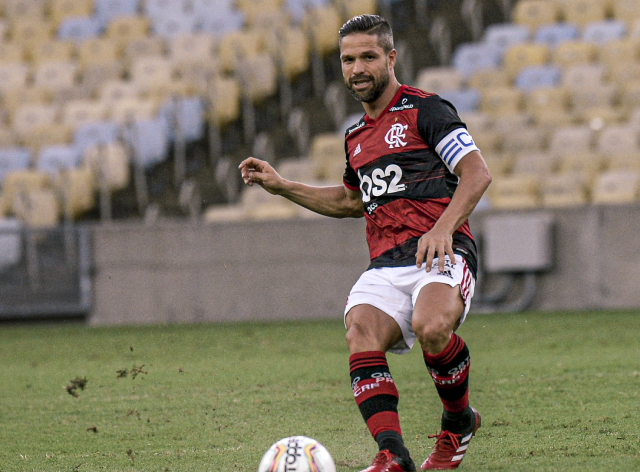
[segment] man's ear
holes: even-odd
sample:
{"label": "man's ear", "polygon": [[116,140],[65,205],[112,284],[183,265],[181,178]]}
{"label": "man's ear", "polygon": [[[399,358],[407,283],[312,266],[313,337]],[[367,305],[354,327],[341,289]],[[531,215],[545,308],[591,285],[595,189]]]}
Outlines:
{"label": "man's ear", "polygon": [[388,53],[387,58],[389,65],[390,68],[394,68],[396,61],[397,55],[397,51],[394,49],[393,49]]}

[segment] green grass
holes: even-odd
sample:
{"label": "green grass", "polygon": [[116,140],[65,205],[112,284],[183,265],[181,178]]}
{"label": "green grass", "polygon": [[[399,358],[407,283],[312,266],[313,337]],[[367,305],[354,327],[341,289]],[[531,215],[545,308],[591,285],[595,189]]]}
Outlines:
{"label": "green grass", "polygon": [[[105,328],[90,328],[78,325],[0,325],[0,471],[255,471],[263,453],[275,440],[297,433],[320,440],[332,452],[340,471],[358,472],[370,463],[376,449],[355,406],[349,386],[348,358],[341,321]],[[483,424],[461,468],[465,471],[621,471],[640,470],[638,421],[640,412],[640,312],[485,315],[470,316],[459,331],[472,351],[471,400],[483,416]],[[437,429],[441,408],[418,349],[405,356],[389,355],[390,366],[400,392],[400,412],[406,441],[417,463],[425,459],[434,440],[426,438]],[[75,398],[64,389],[75,377],[87,377],[88,384]],[[146,372],[119,378],[116,371],[135,368]]]}

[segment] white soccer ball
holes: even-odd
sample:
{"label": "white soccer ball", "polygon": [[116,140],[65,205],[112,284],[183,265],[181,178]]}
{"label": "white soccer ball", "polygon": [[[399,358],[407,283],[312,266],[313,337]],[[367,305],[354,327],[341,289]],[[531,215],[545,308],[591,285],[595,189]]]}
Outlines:
{"label": "white soccer ball", "polygon": [[335,462],[325,447],[317,441],[308,437],[302,436],[292,436],[280,440],[273,444],[264,455],[259,466],[258,472],[336,472]]}

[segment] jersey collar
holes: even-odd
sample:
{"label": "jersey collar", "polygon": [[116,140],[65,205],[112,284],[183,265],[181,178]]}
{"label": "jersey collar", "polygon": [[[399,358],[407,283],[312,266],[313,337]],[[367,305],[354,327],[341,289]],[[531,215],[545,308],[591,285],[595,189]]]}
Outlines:
{"label": "jersey collar", "polygon": [[390,101],[387,106],[384,110],[376,119],[371,119],[365,112],[364,119],[367,124],[374,124],[380,120],[388,112],[391,107],[395,105],[404,91],[406,87],[403,83],[398,89],[398,90],[394,96]]}

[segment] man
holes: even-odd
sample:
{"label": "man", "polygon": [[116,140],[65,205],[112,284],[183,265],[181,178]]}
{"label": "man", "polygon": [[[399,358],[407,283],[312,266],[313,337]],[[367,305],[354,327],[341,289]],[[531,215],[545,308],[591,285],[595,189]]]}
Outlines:
{"label": "man", "polygon": [[339,31],[340,56],[345,83],[354,97],[362,102],[366,115],[347,131],[345,146],[347,160],[343,186],[315,187],[285,180],[266,162],[250,157],[239,165],[246,185],[259,184],[270,193],[280,195],[308,209],[331,217],[366,217],[371,264],[351,290],[345,310],[346,339],[350,353],[350,375],[356,403],[379,449],[372,465],[361,472],[390,472],[415,471],[415,466],[403,442],[397,410],[398,394],[386,360],[386,352],[407,353],[417,338],[423,351],[425,364],[443,404],[442,432],[438,434],[433,451],[421,466],[422,470],[457,468],[480,423],[480,416],[468,403],[469,350],[462,339],[454,333],[468,312],[474,288],[477,263],[476,248],[466,220],[492,180],[485,162],[452,105],[436,95],[400,84],[393,73],[396,57],[391,29],[387,21],[376,15],[359,15],[346,22]]}

